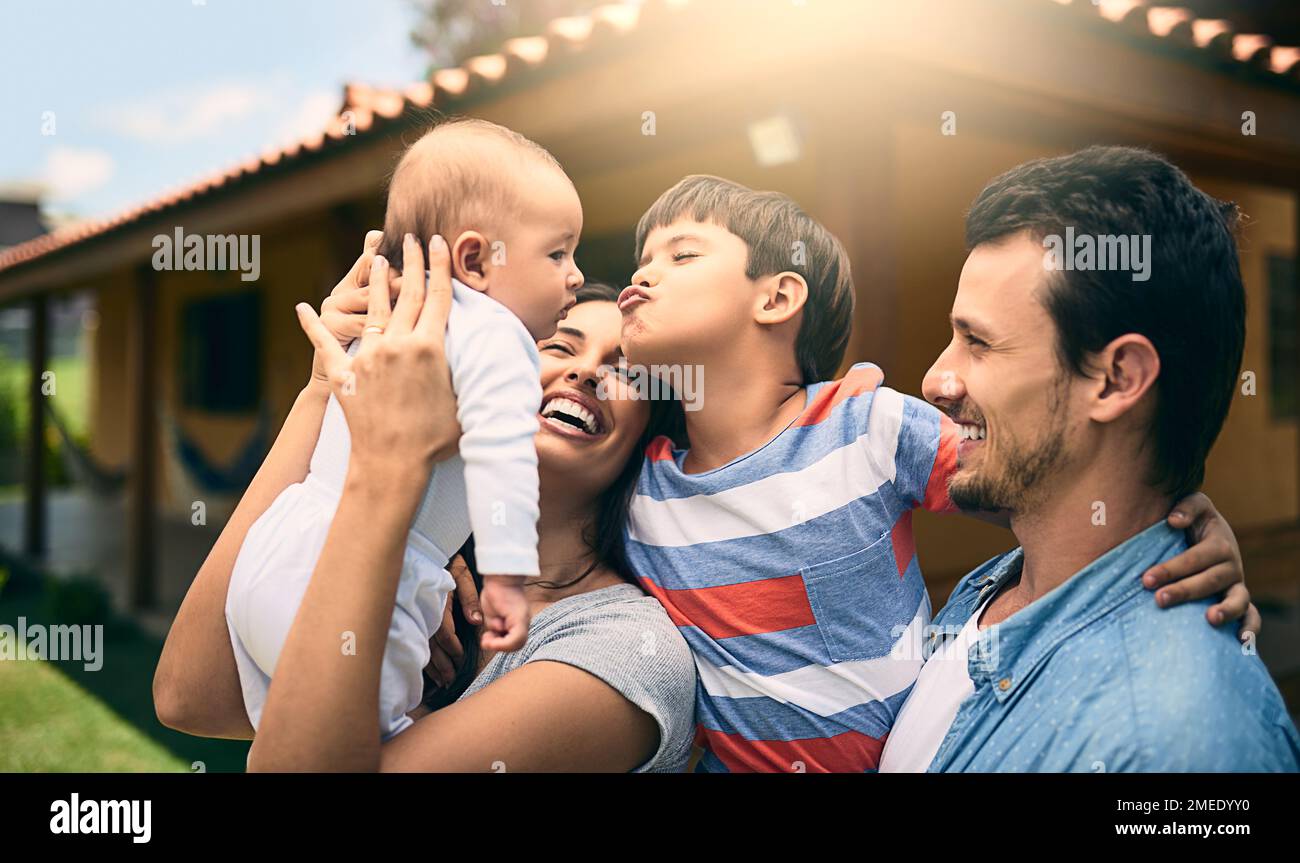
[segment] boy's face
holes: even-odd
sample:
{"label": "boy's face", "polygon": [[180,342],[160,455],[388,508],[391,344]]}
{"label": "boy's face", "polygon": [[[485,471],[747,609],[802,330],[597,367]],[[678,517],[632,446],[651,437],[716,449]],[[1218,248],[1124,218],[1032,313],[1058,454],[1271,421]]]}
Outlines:
{"label": "boy's face", "polygon": [[487,249],[484,269],[487,294],[505,305],[519,317],[535,340],[549,338],[573,304],[584,279],[574,257],[582,227],[583,215],[577,194],[567,177],[555,169],[531,167],[518,183],[526,192],[522,212],[504,215],[500,246]]}
{"label": "boy's face", "polygon": [[630,362],[643,365],[660,364],[679,365],[702,364],[721,351],[732,351],[735,338],[747,328],[752,318],[750,310],[756,298],[755,282],[746,276],[749,250],[744,240],[720,226],[684,218],[648,232],[637,269],[618,304],[623,315],[623,348]]}

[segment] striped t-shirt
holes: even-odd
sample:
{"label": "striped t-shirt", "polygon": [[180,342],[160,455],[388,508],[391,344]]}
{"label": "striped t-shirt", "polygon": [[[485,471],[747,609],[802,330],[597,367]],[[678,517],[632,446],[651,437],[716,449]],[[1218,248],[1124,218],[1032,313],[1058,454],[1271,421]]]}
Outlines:
{"label": "striped t-shirt", "polygon": [[923,663],[919,654],[893,647],[920,643],[919,630],[929,623],[930,608],[914,550],[910,510],[953,511],[946,480],[956,468],[957,426],[932,405],[881,386],[883,375],[878,366],[855,364],[843,379],[809,385],[804,411],[770,443],[715,470],[690,475],[681,470],[684,453],[663,436],[650,443],[631,506],[627,535],[629,559],[644,588],[662,603],[692,649],[697,667],[696,742],[706,750],[697,768],[704,771],[874,771],[891,726]]}

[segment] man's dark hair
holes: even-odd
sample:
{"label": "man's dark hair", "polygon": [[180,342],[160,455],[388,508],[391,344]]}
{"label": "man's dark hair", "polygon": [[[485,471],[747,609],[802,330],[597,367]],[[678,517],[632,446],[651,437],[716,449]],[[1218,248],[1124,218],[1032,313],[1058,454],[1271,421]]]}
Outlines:
{"label": "man's dark hair", "polygon": [[1234,235],[1240,216],[1236,204],[1219,201],[1194,187],[1185,174],[1163,157],[1143,149],[1124,147],[1091,147],[1073,154],[1027,162],[992,180],[978,196],[966,219],[966,241],[969,249],[1027,230],[1037,242],[1072,228],[1075,236],[1150,235],[1149,281],[1134,281],[1132,270],[1064,269],[1049,274],[1039,298],[1056,325],[1058,354],[1065,369],[1082,374],[1091,355],[1122,334],[1137,333],[1149,338],[1160,356],[1161,368],[1155,386],[1156,404],[1151,435],[1154,473],[1149,481],[1176,500],[1198,489],[1204,479],[1204,462],[1224,422],[1235,388],[1245,340],[1245,299]]}
{"label": "man's dark hair", "polygon": [[[809,216],[790,197],[773,191],[757,191],[715,176],[691,174],[663,193],[641,218],[636,229],[635,260],[640,260],[648,233],[684,217],[699,222],[716,224],[742,239],[748,246],[746,276],[749,280],[790,270],[803,276],[808,286],[808,296],[796,342],[796,358],[805,384],[826,380],[834,376],[843,358],[851,332],[855,294],[848,255],[835,235]],[[796,243],[802,243],[802,256],[795,256]]]}

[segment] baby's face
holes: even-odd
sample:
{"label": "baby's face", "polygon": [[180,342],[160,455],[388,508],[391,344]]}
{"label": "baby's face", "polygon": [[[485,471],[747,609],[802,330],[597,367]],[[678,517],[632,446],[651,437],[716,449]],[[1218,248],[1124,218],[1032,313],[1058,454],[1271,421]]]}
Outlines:
{"label": "baby's face", "polygon": [[501,248],[495,251],[500,256],[491,268],[486,293],[507,307],[519,317],[535,340],[549,338],[574,302],[577,289],[583,284],[583,275],[577,266],[574,255],[582,228],[582,210],[576,191],[564,175],[554,170],[532,169],[524,180],[526,196],[521,213],[508,215]]}

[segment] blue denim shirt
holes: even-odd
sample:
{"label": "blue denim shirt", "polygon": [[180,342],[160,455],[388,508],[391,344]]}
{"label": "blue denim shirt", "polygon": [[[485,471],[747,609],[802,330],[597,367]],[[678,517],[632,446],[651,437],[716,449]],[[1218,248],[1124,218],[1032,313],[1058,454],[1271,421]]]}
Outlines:
{"label": "blue denim shirt", "polygon": [[[1204,618],[1209,599],[1161,610],[1139,577],[1149,567],[1186,549],[1183,534],[1161,521],[1106,553],[1054,590],[982,633],[969,650],[968,669],[975,691],[964,700],[929,769],[933,772],[1297,771],[1300,767],[1300,737],[1263,662],[1237,640],[1235,626],[1211,627]],[[1018,548],[981,565],[958,584],[945,607],[936,616],[925,649],[927,657],[951,633],[958,632],[984,600],[1021,571],[1022,550]]]}

